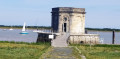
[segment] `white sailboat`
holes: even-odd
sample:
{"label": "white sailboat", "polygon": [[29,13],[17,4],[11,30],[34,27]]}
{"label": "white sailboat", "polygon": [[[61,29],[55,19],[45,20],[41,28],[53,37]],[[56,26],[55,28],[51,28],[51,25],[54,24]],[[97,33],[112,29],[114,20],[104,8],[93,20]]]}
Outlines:
{"label": "white sailboat", "polygon": [[33,30],[33,32],[43,32],[40,30],[38,30],[38,26],[36,30]]}
{"label": "white sailboat", "polygon": [[38,23],[38,18],[36,21],[36,25],[37,29],[32,31],[35,32],[41,32],[43,31],[39,30],[37,24],[38,26],[37,21]]}
{"label": "white sailboat", "polygon": [[33,30],[33,32],[42,32],[44,31],[37,30]]}
{"label": "white sailboat", "polygon": [[11,28],[8,30],[13,30],[11,25]]}
{"label": "white sailboat", "polygon": [[7,31],[7,29],[3,29],[3,31]]}
{"label": "white sailboat", "polygon": [[11,27],[9,30],[13,30]]}
{"label": "white sailboat", "polygon": [[25,31],[26,22],[25,24],[25,21],[22,29],[22,32],[19,34],[27,34],[29,33]]}

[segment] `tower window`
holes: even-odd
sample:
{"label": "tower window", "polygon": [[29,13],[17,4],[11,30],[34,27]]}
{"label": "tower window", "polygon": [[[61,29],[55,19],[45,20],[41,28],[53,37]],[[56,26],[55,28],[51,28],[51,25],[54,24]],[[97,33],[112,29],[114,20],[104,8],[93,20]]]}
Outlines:
{"label": "tower window", "polygon": [[67,21],[67,18],[65,16],[64,21]]}

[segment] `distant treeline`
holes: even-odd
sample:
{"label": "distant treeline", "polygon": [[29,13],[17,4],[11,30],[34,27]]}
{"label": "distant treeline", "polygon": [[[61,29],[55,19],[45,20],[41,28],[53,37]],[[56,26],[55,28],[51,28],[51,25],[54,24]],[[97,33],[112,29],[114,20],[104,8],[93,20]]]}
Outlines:
{"label": "distant treeline", "polygon": [[[20,25],[15,25],[11,26],[7,25],[0,25],[0,28],[22,28],[24,26]],[[25,26],[28,28],[34,29],[38,28],[47,29],[51,29],[51,26]]]}
{"label": "distant treeline", "polygon": [[112,30],[116,31],[120,31],[120,29],[116,29],[108,28],[86,28],[86,30],[91,30],[102,31],[114,31]]}
{"label": "distant treeline", "polygon": [[[102,31],[111,31],[115,30],[116,31],[120,31],[120,29],[116,29],[108,28],[86,28],[84,29],[89,30]],[[52,29],[51,26],[25,26],[28,28],[33,29],[38,29],[36,28],[41,29]],[[0,25],[0,28],[11,28],[9,27],[16,28],[22,28],[24,26],[20,25],[15,25],[11,26],[7,25]]]}

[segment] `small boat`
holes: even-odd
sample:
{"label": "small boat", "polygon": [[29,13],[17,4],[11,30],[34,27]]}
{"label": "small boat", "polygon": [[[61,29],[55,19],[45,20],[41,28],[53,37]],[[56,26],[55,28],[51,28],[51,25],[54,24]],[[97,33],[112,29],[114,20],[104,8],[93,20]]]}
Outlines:
{"label": "small boat", "polygon": [[22,32],[19,34],[29,34],[29,33],[25,31],[26,22],[25,24],[25,21],[22,29]]}
{"label": "small boat", "polygon": [[13,30],[11,27],[9,30]]}
{"label": "small boat", "polygon": [[8,30],[13,30],[11,25],[11,28]]}
{"label": "small boat", "polygon": [[3,31],[7,31],[7,29],[3,29]]}
{"label": "small boat", "polygon": [[30,34],[27,32],[22,32],[19,34]]}
{"label": "small boat", "polygon": [[37,30],[32,31],[35,32],[42,32],[44,31]]}

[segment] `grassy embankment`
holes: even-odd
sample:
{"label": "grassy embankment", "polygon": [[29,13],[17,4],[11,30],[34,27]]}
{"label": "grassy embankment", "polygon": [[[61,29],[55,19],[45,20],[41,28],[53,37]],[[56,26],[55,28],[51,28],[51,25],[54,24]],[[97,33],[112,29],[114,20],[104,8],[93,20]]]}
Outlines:
{"label": "grassy embankment", "polygon": [[[76,47],[81,51],[81,55],[82,53],[85,57],[86,56],[87,59],[119,59],[120,57],[120,45],[95,45],[91,46],[91,49],[89,45],[71,45]],[[76,52],[77,54],[75,55],[79,57],[78,53]],[[75,48],[74,51],[76,50]]]}
{"label": "grassy embankment", "polygon": [[6,42],[8,41],[4,42],[1,41],[0,44],[0,59],[39,59],[42,54],[50,47],[50,43],[30,43],[16,42]]}

